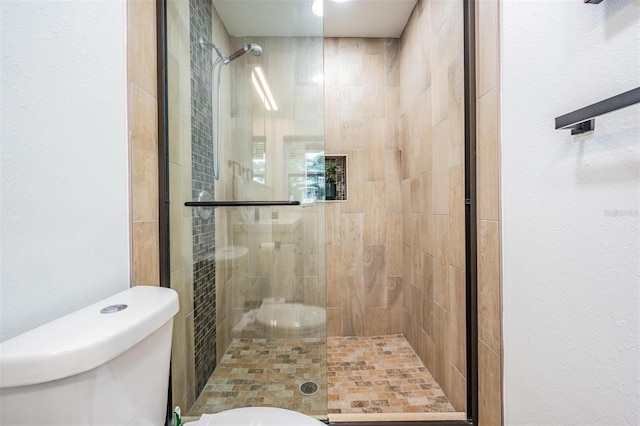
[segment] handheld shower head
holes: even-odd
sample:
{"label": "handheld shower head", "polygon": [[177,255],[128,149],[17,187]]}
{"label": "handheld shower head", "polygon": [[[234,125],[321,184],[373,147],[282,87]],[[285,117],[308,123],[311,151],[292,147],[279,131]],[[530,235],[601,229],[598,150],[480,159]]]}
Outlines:
{"label": "handheld shower head", "polygon": [[261,56],[263,51],[262,47],[260,45],[253,43],[245,45],[240,49],[233,53],[228,57],[229,61],[232,61],[250,51],[254,56]]}
{"label": "handheld shower head", "polygon": [[246,46],[249,46],[249,49],[254,56],[261,56],[263,52],[263,50],[261,46],[257,44],[253,43]]}
{"label": "handheld shower head", "polygon": [[203,46],[209,47],[214,49],[218,56],[220,61],[225,65],[243,55],[247,52],[251,52],[255,56],[261,56],[263,51],[262,47],[258,44],[252,43],[244,45],[241,49],[239,49],[227,57],[224,52],[222,48],[218,47],[214,42],[208,41],[203,38],[200,38],[197,43]]}

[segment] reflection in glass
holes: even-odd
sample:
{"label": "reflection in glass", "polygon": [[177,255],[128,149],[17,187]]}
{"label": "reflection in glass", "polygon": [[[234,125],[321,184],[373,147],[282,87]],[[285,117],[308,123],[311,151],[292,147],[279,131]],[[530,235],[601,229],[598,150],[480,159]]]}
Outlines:
{"label": "reflection in glass", "polygon": [[[178,0],[167,2],[171,212],[171,286],[180,293],[182,308],[175,320],[172,371],[173,405],[179,405],[189,417],[247,406],[272,406],[285,408],[322,418],[327,418],[326,349],[326,291],[324,273],[324,204],[314,202],[324,197],[324,111],[322,75],[323,69],[322,19],[316,18],[302,25],[317,32],[304,37],[241,35],[222,18],[239,5],[238,1]],[[304,200],[306,207],[215,208],[209,218],[201,217],[183,205],[205,190],[216,200]],[[290,2],[268,2],[291,16],[293,27],[301,15]],[[212,157],[220,164],[218,181],[214,179]],[[221,149],[212,148],[212,135],[216,135]],[[244,54],[253,50],[260,46],[260,56]],[[221,82],[218,90],[216,78],[210,76],[218,70]],[[305,395],[300,388],[306,382],[305,389],[318,389]],[[212,97],[212,80],[216,80],[216,94]],[[214,65],[229,58],[227,66]],[[209,40],[205,50],[199,40]]]}

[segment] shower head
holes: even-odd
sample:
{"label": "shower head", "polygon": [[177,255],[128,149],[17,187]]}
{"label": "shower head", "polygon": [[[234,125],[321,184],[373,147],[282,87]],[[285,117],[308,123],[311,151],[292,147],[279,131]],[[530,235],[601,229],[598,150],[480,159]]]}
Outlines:
{"label": "shower head", "polygon": [[253,43],[245,45],[240,49],[233,53],[228,57],[229,61],[232,61],[243,55],[248,52],[251,52],[255,56],[261,56],[263,51],[262,47],[260,45]]}
{"label": "shower head", "polygon": [[210,41],[205,40],[203,37],[198,40],[198,44],[208,47],[213,48],[219,57],[219,61],[225,65],[243,55],[247,52],[251,52],[254,56],[261,56],[263,51],[262,47],[260,45],[253,43],[244,45],[241,49],[237,50],[228,57],[225,54],[223,50],[214,43]]}
{"label": "shower head", "polygon": [[263,52],[263,50],[261,46],[257,44],[253,43],[248,45],[249,49],[254,56],[261,56]]}

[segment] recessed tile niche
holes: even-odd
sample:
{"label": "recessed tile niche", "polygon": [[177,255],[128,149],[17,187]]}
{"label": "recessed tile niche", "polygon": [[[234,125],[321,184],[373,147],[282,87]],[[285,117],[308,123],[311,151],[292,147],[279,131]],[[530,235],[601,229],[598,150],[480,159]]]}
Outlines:
{"label": "recessed tile niche", "polygon": [[328,192],[326,199],[328,201],[348,201],[347,171],[347,155],[325,155],[325,175],[329,183],[329,173],[326,171],[332,166],[336,166],[335,179],[335,197],[330,198]]}

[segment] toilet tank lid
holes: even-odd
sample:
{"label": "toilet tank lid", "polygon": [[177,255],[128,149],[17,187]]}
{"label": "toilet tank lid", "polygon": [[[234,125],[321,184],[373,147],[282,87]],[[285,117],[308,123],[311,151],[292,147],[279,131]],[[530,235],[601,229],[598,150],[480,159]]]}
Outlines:
{"label": "toilet tank lid", "polygon": [[[178,312],[178,297],[176,292],[167,288],[147,286],[136,286],[8,340],[0,343],[0,388],[14,387],[46,382],[67,377],[87,371],[107,362],[131,348],[165,324]],[[127,305],[127,308],[111,313],[101,313],[101,309],[113,305]]]}

